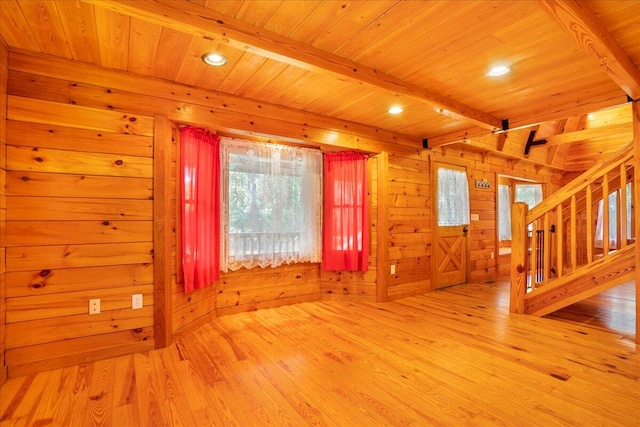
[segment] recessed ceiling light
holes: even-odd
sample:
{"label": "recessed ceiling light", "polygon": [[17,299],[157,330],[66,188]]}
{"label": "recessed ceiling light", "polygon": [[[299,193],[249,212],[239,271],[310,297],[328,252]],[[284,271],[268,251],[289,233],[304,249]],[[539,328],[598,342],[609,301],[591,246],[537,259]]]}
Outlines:
{"label": "recessed ceiling light", "polygon": [[492,77],[500,76],[504,75],[510,72],[510,67],[502,65],[501,66],[497,66],[491,69],[488,73],[489,76],[494,76]]}
{"label": "recessed ceiling light", "polygon": [[403,112],[403,108],[399,106],[393,106],[389,108],[388,113],[396,115],[397,114],[399,114]]}
{"label": "recessed ceiling light", "polygon": [[218,67],[226,65],[228,61],[226,57],[217,53],[208,53],[201,56],[203,62],[209,65]]}

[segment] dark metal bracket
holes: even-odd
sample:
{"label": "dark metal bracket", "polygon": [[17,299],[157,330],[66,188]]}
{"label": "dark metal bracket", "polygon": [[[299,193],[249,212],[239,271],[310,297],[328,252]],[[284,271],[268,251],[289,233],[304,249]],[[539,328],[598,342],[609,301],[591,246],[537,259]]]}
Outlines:
{"label": "dark metal bracket", "polygon": [[538,140],[534,140],[536,132],[536,130],[531,130],[528,138],[526,146],[525,145],[524,155],[528,155],[531,148],[531,147],[539,145],[543,145],[547,143],[547,140],[545,139]]}

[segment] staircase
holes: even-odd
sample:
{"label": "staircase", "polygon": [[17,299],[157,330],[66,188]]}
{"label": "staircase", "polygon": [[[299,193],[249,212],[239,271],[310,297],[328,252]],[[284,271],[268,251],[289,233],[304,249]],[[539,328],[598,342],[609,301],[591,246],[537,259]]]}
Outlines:
{"label": "staircase", "polygon": [[633,229],[630,200],[631,184],[635,178],[633,145],[628,144],[609,158],[596,165],[529,211],[525,203],[514,203],[512,210],[512,237],[510,312],[543,316],[635,278],[636,243],[633,238]]}

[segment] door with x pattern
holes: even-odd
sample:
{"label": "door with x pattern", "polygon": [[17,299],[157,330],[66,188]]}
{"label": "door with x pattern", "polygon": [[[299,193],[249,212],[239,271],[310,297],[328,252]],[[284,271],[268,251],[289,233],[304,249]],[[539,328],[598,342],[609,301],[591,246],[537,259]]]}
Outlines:
{"label": "door with x pattern", "polygon": [[433,201],[434,235],[432,253],[432,283],[435,289],[465,282],[467,277],[467,240],[469,220],[469,192],[466,168],[464,167],[434,162],[433,175],[434,179],[432,183],[434,190]]}

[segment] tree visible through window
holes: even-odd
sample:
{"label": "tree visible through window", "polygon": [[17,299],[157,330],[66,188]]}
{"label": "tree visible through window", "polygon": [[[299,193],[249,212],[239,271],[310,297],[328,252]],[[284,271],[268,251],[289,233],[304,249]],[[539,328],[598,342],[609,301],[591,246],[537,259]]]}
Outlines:
{"label": "tree visible through window", "polygon": [[542,185],[537,183],[535,184],[517,184],[515,187],[515,202],[523,202],[527,204],[529,209],[531,209],[541,202],[543,200]]}
{"label": "tree visible through window", "polygon": [[223,232],[221,242],[222,251],[221,262],[223,271],[255,267],[275,266],[293,262],[321,262],[321,194],[322,156],[321,151],[287,146],[222,138],[221,145],[223,168],[222,192],[223,196],[221,220]]}
{"label": "tree visible through window", "polygon": [[[511,213],[510,186],[502,184],[498,185],[498,204],[499,216],[498,233],[500,241],[510,241],[512,237],[511,234]],[[529,209],[531,209],[543,200],[542,184],[535,183],[529,184],[515,184],[515,202],[523,202],[527,204]],[[531,224],[528,229],[531,229]]]}

